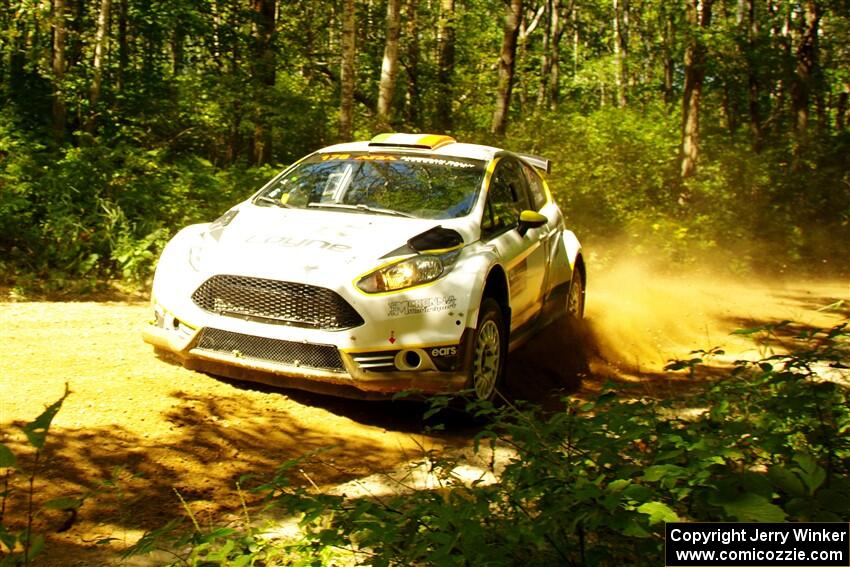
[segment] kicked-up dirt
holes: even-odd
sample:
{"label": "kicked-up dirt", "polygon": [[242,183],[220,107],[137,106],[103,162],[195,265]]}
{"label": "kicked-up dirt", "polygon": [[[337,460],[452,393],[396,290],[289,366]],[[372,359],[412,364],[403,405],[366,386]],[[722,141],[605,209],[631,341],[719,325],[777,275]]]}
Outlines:
{"label": "kicked-up dirt", "polygon": [[[119,553],[146,532],[184,514],[181,497],[201,523],[219,523],[238,514],[241,503],[237,482],[246,473],[269,479],[282,462],[322,449],[299,465],[294,481],[322,488],[398,467],[430,450],[451,450],[468,445],[476,427],[459,417],[450,420],[442,431],[428,431],[422,415],[427,407],[421,403],[353,401],[230,381],[186,370],[156,357],[139,336],[151,313],[144,301],[18,302],[6,300],[0,295],[0,441],[19,453],[20,469],[37,472],[34,488],[36,504],[61,496],[88,496],[77,516],[58,509],[38,514],[34,529],[47,537],[46,548],[34,564],[55,566],[123,564]],[[830,327],[850,314],[850,281],[755,282],[661,275],[641,267],[624,265],[589,275],[586,325],[578,337],[557,324],[513,355],[506,388],[511,395],[538,402],[556,412],[562,395],[591,396],[608,380],[637,386],[641,395],[665,396],[688,384],[686,379],[662,372],[667,360],[686,356],[690,350],[720,346],[739,357],[755,357],[782,346],[780,338],[757,342],[729,334],[731,330],[789,319],[806,326]],[[37,464],[19,428],[63,395],[67,383],[70,393],[54,421]],[[4,523],[18,528],[25,517],[28,477],[20,473],[11,477]],[[145,558],[132,558],[126,564],[145,564]]]}

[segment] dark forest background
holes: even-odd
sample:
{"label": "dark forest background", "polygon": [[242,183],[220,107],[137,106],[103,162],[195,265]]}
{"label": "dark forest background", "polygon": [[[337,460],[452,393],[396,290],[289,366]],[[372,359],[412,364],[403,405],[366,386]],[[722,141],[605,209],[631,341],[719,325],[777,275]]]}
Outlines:
{"label": "dark forest background", "polygon": [[847,273],[850,245],[850,3],[846,0],[509,0],[352,0],[285,2],[269,0],[1,0],[0,17],[0,278],[17,289],[86,290],[115,277],[143,288],[164,242],[181,226],[215,218],[288,163],[321,146],[343,140],[370,138],[379,131],[447,132],[460,140],[491,144],[544,155],[555,161],[550,186],[597,266],[625,255],[652,258],[675,268],[797,274]]}

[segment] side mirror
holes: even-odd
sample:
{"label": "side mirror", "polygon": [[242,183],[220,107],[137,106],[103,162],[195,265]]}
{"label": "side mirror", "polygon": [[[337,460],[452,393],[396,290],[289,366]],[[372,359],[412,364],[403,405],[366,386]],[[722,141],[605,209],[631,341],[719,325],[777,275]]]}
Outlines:
{"label": "side mirror", "polygon": [[548,222],[547,217],[537,212],[530,210],[523,210],[520,214],[517,229],[520,235],[524,236],[529,229],[541,227]]}

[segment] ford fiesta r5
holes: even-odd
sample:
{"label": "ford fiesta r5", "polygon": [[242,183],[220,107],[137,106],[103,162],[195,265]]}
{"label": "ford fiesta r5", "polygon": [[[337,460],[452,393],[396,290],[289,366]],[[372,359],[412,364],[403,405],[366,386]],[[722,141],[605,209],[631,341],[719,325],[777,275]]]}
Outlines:
{"label": "ford fiesta r5", "polygon": [[145,330],[143,339],[189,367],[230,377],[347,396],[382,397],[405,389],[431,394],[470,389],[481,399],[492,399],[501,384],[508,352],[546,324],[562,315],[579,318],[583,315],[586,275],[581,247],[552,198],[545,179],[549,161],[488,146],[461,143],[442,135],[384,134],[368,142],[343,143],[311,153],[275,177],[251,197],[212,222],[185,227],[165,247],[157,267],[151,295],[155,321]]}

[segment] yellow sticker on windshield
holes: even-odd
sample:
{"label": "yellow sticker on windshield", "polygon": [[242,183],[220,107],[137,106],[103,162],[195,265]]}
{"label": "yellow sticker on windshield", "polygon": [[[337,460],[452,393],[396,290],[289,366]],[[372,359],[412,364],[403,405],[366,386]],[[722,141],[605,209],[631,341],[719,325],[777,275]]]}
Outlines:
{"label": "yellow sticker on windshield", "polygon": [[367,154],[354,157],[355,160],[372,161],[396,161],[398,158],[395,156],[390,155],[374,154]]}

